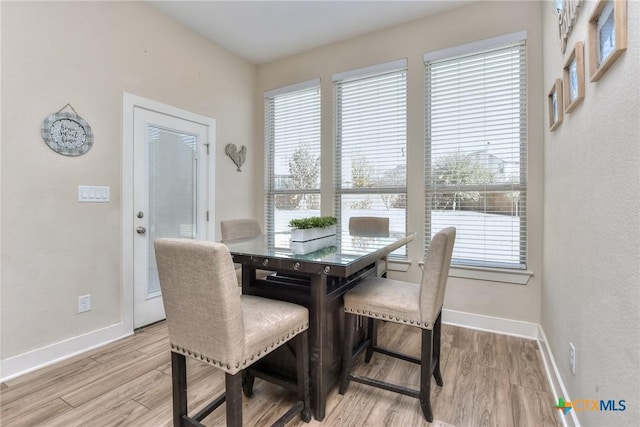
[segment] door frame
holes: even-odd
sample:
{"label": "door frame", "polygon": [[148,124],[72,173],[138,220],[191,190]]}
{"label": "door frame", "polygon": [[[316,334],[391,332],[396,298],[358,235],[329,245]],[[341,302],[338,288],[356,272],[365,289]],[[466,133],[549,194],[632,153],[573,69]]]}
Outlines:
{"label": "door frame", "polygon": [[134,194],[133,190],[134,162],[134,112],[136,108],[144,109],[190,121],[203,125],[207,127],[208,149],[206,191],[208,216],[206,234],[207,240],[215,240],[215,165],[216,161],[215,128],[216,124],[215,119],[194,113],[128,93],[123,91],[122,120],[121,209],[121,240],[122,244],[121,251],[122,256],[121,260],[122,300],[121,312],[123,324],[132,332],[134,327],[134,270],[133,261],[135,232],[134,227]]}

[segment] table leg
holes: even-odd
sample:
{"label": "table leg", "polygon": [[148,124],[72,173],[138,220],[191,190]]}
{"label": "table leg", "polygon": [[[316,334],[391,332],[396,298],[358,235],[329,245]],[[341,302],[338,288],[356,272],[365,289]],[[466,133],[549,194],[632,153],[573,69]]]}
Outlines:
{"label": "table leg", "polygon": [[310,369],[311,401],[315,419],[321,421],[325,416],[326,399],[328,391],[327,383],[328,379],[327,364],[327,281],[327,276],[323,274],[311,276],[309,317],[310,317],[309,337]]}
{"label": "table leg", "polygon": [[242,263],[242,281],[241,285],[243,294],[250,294],[249,290],[251,283],[256,280],[256,270],[252,266]]}

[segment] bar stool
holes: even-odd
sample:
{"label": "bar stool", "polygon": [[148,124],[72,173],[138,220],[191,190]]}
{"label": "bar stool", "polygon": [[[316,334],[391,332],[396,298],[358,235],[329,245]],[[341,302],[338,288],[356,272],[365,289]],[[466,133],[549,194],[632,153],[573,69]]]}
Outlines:
{"label": "bar stool", "polygon": [[[173,394],[173,426],[202,425],[198,423],[226,401],[227,417],[227,426],[242,427],[242,372],[269,353],[291,340],[295,343],[297,367],[297,384],[277,379],[275,383],[297,391],[298,401],[273,425],[283,425],[299,412],[304,422],[310,421],[308,358],[308,309],[295,304],[253,296],[240,295],[237,290],[232,259],[226,246],[219,243],[180,239],[156,239],[155,247],[159,276],[167,322],[171,349]],[[192,417],[187,415],[187,382],[185,357],[190,357],[225,371],[225,392]]]}
{"label": "bar stool", "polygon": [[[258,222],[253,219],[232,219],[230,220],[224,220],[220,221],[221,233],[221,239],[222,243],[233,240],[243,239],[258,236],[262,234],[261,228]],[[238,285],[242,287],[242,269],[240,265],[235,265],[235,269]],[[256,270],[256,277],[259,279],[263,279],[274,272],[263,270]]]}
{"label": "bar stool", "polygon": [[[342,370],[339,393],[344,394],[350,381],[356,382],[413,397],[418,398],[425,418],[429,422],[434,421],[430,399],[430,381],[432,374],[440,387],[443,383],[439,365],[440,358],[441,312],[456,233],[455,227],[448,227],[438,232],[432,239],[426,255],[421,284],[375,277],[367,279],[344,295],[345,326],[345,337]],[[377,346],[374,327],[373,335],[353,355],[354,333],[357,316],[369,317],[375,321],[382,320],[420,328],[422,333],[421,354],[420,359]],[[401,386],[357,375],[351,372],[353,360],[366,345],[365,363],[369,361],[374,351],[420,365],[420,389],[416,390]]]}
{"label": "bar stool", "polygon": [[[389,217],[383,217],[358,216],[358,217],[349,217],[349,232],[351,236],[370,237],[389,237]],[[386,277],[388,261],[386,257],[376,261],[376,273],[378,277]]]}
{"label": "bar stool", "polygon": [[231,220],[222,220],[220,223],[222,241],[229,240],[233,240],[257,236],[262,234],[261,228],[257,221],[252,219],[233,219]]}

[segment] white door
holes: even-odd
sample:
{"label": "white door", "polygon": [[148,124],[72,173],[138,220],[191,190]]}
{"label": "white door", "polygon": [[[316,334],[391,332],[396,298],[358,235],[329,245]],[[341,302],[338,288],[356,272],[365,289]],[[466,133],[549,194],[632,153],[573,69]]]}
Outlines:
{"label": "white door", "polygon": [[133,301],[134,329],[165,318],[153,244],[154,239],[162,237],[197,239],[207,239],[207,215],[208,127],[203,124],[142,108],[136,107],[134,111],[133,126],[133,218],[133,278],[134,296]]}

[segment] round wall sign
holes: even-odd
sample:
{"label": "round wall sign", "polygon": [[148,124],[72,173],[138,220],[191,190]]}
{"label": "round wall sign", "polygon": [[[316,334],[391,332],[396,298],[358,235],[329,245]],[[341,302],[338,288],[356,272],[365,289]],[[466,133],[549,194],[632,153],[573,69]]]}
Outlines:
{"label": "round wall sign", "polygon": [[68,156],[78,156],[86,153],[91,147],[93,143],[93,136],[91,128],[86,121],[76,114],[69,112],[57,112],[46,117],[42,123],[42,136],[47,145],[53,150],[60,154]]}

